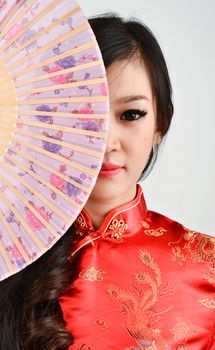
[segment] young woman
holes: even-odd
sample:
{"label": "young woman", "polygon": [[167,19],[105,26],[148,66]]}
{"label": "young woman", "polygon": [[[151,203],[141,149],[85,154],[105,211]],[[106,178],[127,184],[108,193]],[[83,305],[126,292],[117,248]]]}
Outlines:
{"label": "young woman", "polygon": [[100,47],[107,71],[110,97],[110,126],[106,151],[103,164],[97,182],[85,207],[70,230],[51,250],[30,266],[16,275],[1,283],[0,294],[1,313],[0,318],[1,340],[1,350],[31,349],[52,350],[58,349],[83,350],[123,349],[172,350],[213,350],[215,346],[214,297],[215,287],[214,252],[215,245],[214,238],[189,230],[182,225],[158,213],[148,210],[138,180],[148,174],[156,158],[159,147],[170,126],[173,110],[171,98],[171,86],[166,65],[158,43],[148,28],[136,21],[125,21],[116,16],[109,15],[89,20]]}

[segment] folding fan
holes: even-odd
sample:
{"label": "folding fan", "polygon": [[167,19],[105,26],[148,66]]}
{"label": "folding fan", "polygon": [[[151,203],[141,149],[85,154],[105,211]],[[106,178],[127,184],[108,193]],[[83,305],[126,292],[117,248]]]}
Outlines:
{"label": "folding fan", "polygon": [[108,100],[106,76],[100,52],[91,28],[76,1],[72,0],[11,0],[0,2],[0,205],[0,278],[3,279],[19,271],[34,261],[45,252],[64,234],[74,221],[85,204],[92,190],[101,166],[106,144],[108,121]]}

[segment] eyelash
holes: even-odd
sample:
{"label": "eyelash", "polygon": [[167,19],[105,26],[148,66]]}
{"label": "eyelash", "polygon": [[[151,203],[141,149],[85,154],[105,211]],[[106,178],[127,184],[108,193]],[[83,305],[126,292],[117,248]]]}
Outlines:
{"label": "eyelash", "polygon": [[[148,112],[145,110],[133,109],[129,109],[122,113],[120,119],[123,120],[132,121],[139,120],[141,118],[146,116]],[[131,116],[128,119],[124,118],[122,118],[122,116],[126,116],[126,114]],[[133,116],[135,115],[139,115],[139,117],[137,118],[130,118],[133,114]]]}

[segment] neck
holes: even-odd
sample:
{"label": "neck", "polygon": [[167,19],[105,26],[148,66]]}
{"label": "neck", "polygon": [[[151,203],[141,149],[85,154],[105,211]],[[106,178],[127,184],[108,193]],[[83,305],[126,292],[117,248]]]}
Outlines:
{"label": "neck", "polygon": [[136,195],[136,187],[125,193],[122,193],[122,195],[118,197],[110,197],[98,198],[93,196],[93,191],[92,193],[86,204],[84,208],[89,216],[95,230],[99,229],[107,214],[113,209],[130,201],[134,199]]}

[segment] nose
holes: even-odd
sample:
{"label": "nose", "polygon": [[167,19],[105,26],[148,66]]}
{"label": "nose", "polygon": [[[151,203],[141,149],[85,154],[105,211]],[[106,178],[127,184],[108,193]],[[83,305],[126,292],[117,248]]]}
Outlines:
{"label": "nose", "polygon": [[115,117],[113,113],[110,113],[109,122],[109,128],[107,138],[106,152],[105,153],[107,154],[111,152],[118,151],[121,149],[121,145],[120,130],[120,126]]}

